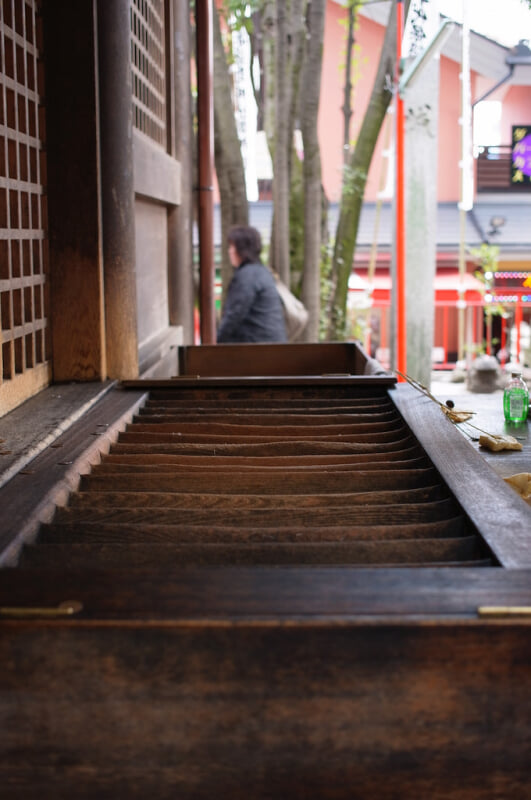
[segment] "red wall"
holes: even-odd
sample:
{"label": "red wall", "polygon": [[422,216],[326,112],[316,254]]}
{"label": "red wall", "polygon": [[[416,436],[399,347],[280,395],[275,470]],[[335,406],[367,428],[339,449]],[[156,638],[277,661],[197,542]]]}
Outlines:
{"label": "red wall", "polygon": [[512,125],[531,124],[531,86],[511,86],[508,90],[503,100],[502,107],[501,131],[504,144],[511,144],[512,138]]}
{"label": "red wall", "polygon": [[[344,101],[346,26],[340,22],[346,19],[345,9],[334,2],[329,2],[327,8],[323,55],[322,87],[318,129],[321,147],[323,184],[329,200],[333,202],[340,200],[343,163],[343,135],[344,125],[342,108]],[[354,81],[350,141],[355,142],[370,96],[378,65],[385,29],[361,16],[355,35],[357,46],[353,73]],[[367,200],[374,200],[378,191],[382,167],[386,169],[387,159],[382,160],[382,142],[384,137],[380,136],[369,175],[366,193]]]}
{"label": "red wall", "polygon": [[461,128],[458,123],[461,113],[461,89],[459,76],[460,70],[460,65],[444,57],[440,58],[439,113],[438,148],[438,202],[458,202],[460,193],[460,176],[459,163],[461,159]]}
{"label": "red wall", "polygon": [[[331,202],[340,200],[343,152],[343,118],[342,114],[346,33],[346,25],[340,22],[346,19],[346,11],[338,3],[328,0],[323,55],[322,89],[319,117],[319,133],[321,148],[323,184]],[[459,163],[461,156],[461,129],[459,124],[461,88],[459,76],[460,64],[442,56],[440,62],[439,128],[438,153],[438,201],[443,202],[458,202],[460,191]],[[385,28],[361,16],[355,38],[359,48],[357,55],[357,72],[353,96],[353,111],[351,141],[354,141],[368,103],[381,52]],[[503,100],[502,133],[502,144],[511,144],[511,124],[529,123],[531,119],[531,87],[513,86],[507,92]],[[383,173],[387,168],[387,159],[381,157],[386,134],[383,130],[375,152],[366,189],[365,199],[370,202],[376,199]],[[472,99],[485,90],[485,80],[472,73],[471,80]],[[394,115],[389,114],[388,118],[393,126]]]}
{"label": "red wall", "polygon": [[[321,148],[322,174],[323,184],[329,200],[334,203],[340,201],[343,166],[343,114],[345,71],[346,23],[346,9],[333,0],[328,0],[323,47],[323,60],[318,129]],[[458,202],[460,193],[461,128],[459,124],[461,87],[459,78],[460,64],[441,56],[440,73],[438,158],[438,202]],[[353,73],[353,91],[350,141],[354,143],[365,114],[377,69],[386,28],[360,15],[355,35],[356,51]],[[503,100],[502,123],[502,144],[511,144],[511,124],[531,123],[531,87],[513,86],[507,90]],[[376,148],[366,185],[365,201],[374,202],[386,178],[389,160],[383,156],[383,150],[394,135],[394,114],[389,112]],[[488,89],[488,80],[473,73],[471,79],[472,99]],[[215,201],[219,197],[216,186]]]}

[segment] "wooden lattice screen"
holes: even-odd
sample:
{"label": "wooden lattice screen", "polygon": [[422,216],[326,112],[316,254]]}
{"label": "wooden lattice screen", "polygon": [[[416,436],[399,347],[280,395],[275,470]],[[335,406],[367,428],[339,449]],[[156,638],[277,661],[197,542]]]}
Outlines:
{"label": "wooden lattice screen", "polygon": [[165,149],[167,144],[166,123],[165,50],[164,25],[164,0],[131,0],[131,53],[133,96],[133,125]]}
{"label": "wooden lattice screen", "polygon": [[38,0],[2,0],[0,7],[0,52],[2,60],[0,74],[0,310],[2,337],[0,379],[0,414],[4,413],[44,386],[49,381],[47,319],[47,254],[43,148],[44,130],[42,65],[38,57],[42,39]]}

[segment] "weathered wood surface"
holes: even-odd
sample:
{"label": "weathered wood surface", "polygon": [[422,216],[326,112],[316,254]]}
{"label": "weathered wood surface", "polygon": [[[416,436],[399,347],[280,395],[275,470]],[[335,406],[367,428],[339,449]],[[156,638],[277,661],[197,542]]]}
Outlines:
{"label": "weathered wood surface", "polygon": [[273,435],[277,436],[305,438],[307,436],[315,435],[317,426],[320,436],[331,434],[336,435],[341,435],[348,432],[352,435],[372,433],[392,433],[396,431],[403,434],[405,430],[401,421],[395,417],[393,422],[388,415],[385,420],[370,422],[363,420],[357,424],[350,424],[347,432],[345,424],[339,419],[337,424],[331,423],[326,425],[315,421],[311,424],[285,424],[282,419],[277,420],[276,426],[272,421],[267,424],[254,424],[246,417],[244,425],[233,422],[204,422],[200,421],[192,422],[179,418],[176,425],[176,417],[168,416],[160,416],[156,421],[152,416],[147,424],[143,417],[133,420],[140,424],[145,431],[152,432],[170,432],[198,434],[249,435],[266,436],[274,431]]}
{"label": "weathered wood surface", "polygon": [[238,436],[239,442],[220,441],[216,443],[181,443],[179,434],[172,434],[156,439],[148,434],[143,437],[138,434],[123,434],[113,449],[113,455],[128,454],[138,455],[151,453],[162,454],[232,456],[294,456],[321,455],[334,457],[338,454],[349,454],[370,453],[372,458],[379,456],[388,456],[392,458],[396,452],[414,452],[417,456],[422,451],[411,438],[402,438],[395,441],[390,440],[379,442],[344,441],[344,437],[339,436],[337,441],[323,441],[324,437],[319,440],[291,439],[271,442],[266,440],[262,442],[247,442],[248,437]]}
{"label": "weathered wood surface", "polygon": [[41,115],[46,118],[45,148],[47,217],[48,221],[50,317],[53,376],[56,381],[89,381],[106,379],[104,293],[102,240],[101,185],[101,140],[99,128],[100,100],[98,82],[98,35],[94,9],[90,3],[75,4],[58,2],[43,5],[44,61],[40,65],[46,76],[46,99],[41,108]]}
{"label": "weathered wood surface", "polygon": [[[37,796],[44,798],[174,798],[336,798],[369,797],[373,800],[418,797],[488,800],[526,796],[529,777],[529,704],[520,702],[521,693],[529,697],[529,637],[513,626],[491,631],[404,625],[389,638],[389,629],[365,626],[311,631],[289,628],[200,630],[132,626],[119,628],[20,629],[11,633],[12,645],[40,663],[29,684],[10,670],[6,736],[9,758],[0,769],[6,798]],[[23,755],[27,747],[28,727],[37,746],[30,770]],[[477,663],[494,662],[490,670],[478,670]],[[22,715],[28,720],[23,734],[18,723]],[[52,765],[47,754],[51,748],[56,755]],[[19,655],[13,666],[24,666]]]}
{"label": "weathered wood surface", "polygon": [[0,588],[0,603],[56,604],[67,597],[83,602],[83,611],[72,621],[6,620],[1,623],[0,651],[3,757],[0,772],[5,800],[38,796],[42,798],[181,798],[370,798],[376,800],[417,797],[487,800],[526,796],[529,779],[531,689],[529,621],[489,622],[477,618],[477,607],[491,602],[531,604],[531,587],[525,575],[514,572],[507,587],[507,570],[423,570],[385,570],[240,569],[175,572],[64,571],[11,571]]}
{"label": "weathered wood surface", "polygon": [[[90,562],[105,554],[105,544],[111,546],[115,561],[122,546],[124,563],[147,562],[140,551],[143,542],[175,545],[173,564],[242,563],[263,563],[318,563],[319,552],[326,564],[444,563],[470,561],[485,565],[492,557],[488,546],[469,522],[460,505],[449,496],[424,449],[401,418],[385,389],[373,386],[355,390],[347,384],[329,386],[326,381],[316,386],[243,386],[239,383],[223,389],[223,404],[211,417],[213,421],[190,422],[189,415],[203,404],[214,406],[216,389],[208,381],[191,387],[176,383],[176,392],[156,387],[149,400],[151,424],[145,430],[143,407],[113,447],[80,483],[85,506],[59,509],[52,524],[43,526],[39,546],[70,542],[95,547]],[[371,494],[375,492],[423,491],[438,485],[438,498],[391,502],[389,493],[380,497],[383,502],[367,502],[351,508],[344,501],[311,506],[310,514],[297,500],[298,496]],[[224,497],[221,509],[191,507],[192,499],[211,495]],[[455,431],[434,405],[440,418],[433,428],[441,444],[440,427],[446,435]],[[253,505],[255,496],[269,497],[269,509]],[[251,415],[255,396],[267,413]],[[38,549],[27,555],[27,562],[38,563]],[[320,413],[340,403],[342,413]],[[169,504],[157,505],[160,495],[173,497]],[[276,497],[289,494],[292,500],[276,505]],[[419,396],[407,399],[409,414]],[[377,441],[371,441],[373,425],[379,427]],[[96,505],[110,491],[115,499]],[[128,558],[127,543],[135,546],[135,554]],[[233,500],[247,496],[245,507]],[[349,410],[349,394],[358,402]],[[268,408],[264,396],[275,403]],[[143,501],[132,499],[140,491]],[[385,423],[378,421],[384,408]],[[51,564],[49,552],[42,561]],[[446,453],[454,446],[445,442]]]}
{"label": "weathered wood surface", "polygon": [[429,467],[429,461],[424,457],[396,460],[390,458],[387,462],[361,457],[342,458],[345,463],[331,463],[324,458],[322,463],[305,463],[300,461],[296,464],[282,463],[283,459],[276,459],[270,464],[257,464],[241,462],[232,464],[222,463],[222,458],[207,463],[198,458],[196,463],[187,463],[186,459],[180,460],[167,455],[147,456],[139,460],[125,458],[115,462],[108,460],[101,464],[94,466],[94,474],[122,474],[139,472],[168,473],[177,475],[183,473],[191,475],[199,473],[203,475],[217,474],[224,475],[230,470],[231,474],[279,474],[285,476],[287,481],[292,474],[347,472],[351,473],[353,481],[358,470],[376,471],[381,470],[411,470]]}
{"label": "weathered wood surface", "polygon": [[420,502],[444,499],[449,493],[441,484],[417,489],[399,489],[391,491],[356,492],[336,494],[299,494],[295,497],[290,494],[258,494],[252,495],[240,494],[209,494],[146,492],[96,492],[90,493],[78,491],[70,497],[69,508],[117,507],[140,508],[144,507],[202,509],[209,508],[214,511],[236,507],[240,509],[277,509],[282,507],[296,510],[318,508],[329,506],[335,507]]}
{"label": "weathered wood surface", "polygon": [[119,432],[129,422],[145,395],[142,391],[125,392],[118,390],[110,390],[92,407],[84,417],[51,442],[41,453],[1,489],[0,502],[0,564],[16,563],[17,554],[24,542],[35,538],[41,521],[52,519],[56,506],[65,503],[71,492],[78,487],[81,474],[89,471],[92,464],[97,463],[102,453],[108,450]]}
{"label": "weathered wood surface", "polygon": [[[140,408],[136,421],[162,422],[178,422],[186,430],[188,426],[196,422],[207,423],[222,421],[224,425],[234,425],[241,426],[242,421],[248,421],[253,428],[264,426],[275,426],[279,424],[278,413],[282,413],[282,427],[293,428],[299,425],[304,432],[306,426],[313,428],[316,422],[314,413],[296,413],[288,409],[275,409],[275,413],[267,413],[261,414],[257,411],[249,411],[243,412],[239,409],[234,413],[231,408],[220,410],[214,413],[210,411],[197,411],[191,407],[184,416],[181,409],[153,408],[149,411]],[[382,410],[378,407],[364,407],[354,412],[337,414],[323,413],[319,411],[318,424],[325,431],[336,432],[335,426],[355,425],[360,431],[365,427],[385,430],[396,421],[396,415],[392,406],[387,410]]]}
{"label": "weathered wood surface", "polygon": [[366,427],[353,433],[335,432],[328,430],[326,434],[314,432],[320,430],[317,426],[312,433],[305,432],[301,439],[301,430],[296,430],[293,436],[281,435],[277,428],[266,430],[259,434],[248,428],[246,432],[235,433],[233,425],[230,431],[223,433],[205,433],[195,429],[192,433],[183,433],[181,429],[176,433],[174,425],[169,424],[148,425],[136,422],[134,430],[125,431],[123,441],[137,441],[149,443],[154,442],[210,444],[227,444],[227,433],[230,433],[230,439],[234,444],[275,443],[290,441],[294,443],[300,442],[333,443],[388,443],[396,440],[390,436],[393,432],[398,442],[408,435],[408,429],[401,424],[394,426],[383,427],[378,430],[368,433]]}
{"label": "weathered wood surface", "polygon": [[[483,430],[495,435],[510,435],[517,439],[522,446],[522,451],[502,451],[496,452],[490,451],[479,444],[480,431],[467,428],[468,438],[471,445],[482,457],[497,474],[503,477],[508,477],[517,473],[531,471],[531,417],[523,424],[514,424],[505,422],[503,414],[503,393],[498,392],[498,408],[479,408],[475,414],[473,420],[474,424]],[[473,439],[469,438],[472,433]]]}
{"label": "weathered wood surface", "polygon": [[383,542],[391,540],[408,540],[412,548],[423,539],[443,538],[471,535],[462,516],[455,516],[440,522],[415,522],[404,524],[386,522],[372,525],[360,519],[357,526],[354,519],[349,525],[337,526],[302,524],[290,524],[289,520],[279,528],[269,528],[256,525],[242,527],[213,522],[208,525],[179,525],[124,522],[76,522],[72,524],[43,524],[41,531],[42,542],[109,541],[122,542],[126,545],[130,541],[144,542],[159,541],[182,543],[193,542],[206,545],[221,542],[274,541],[278,542],[337,541],[364,541]]}
{"label": "weathered wood surface", "polygon": [[[87,563],[105,563],[109,552],[115,556],[114,563],[126,566],[135,566],[139,563],[156,566],[163,557],[164,563],[179,567],[183,566],[263,565],[336,565],[341,567],[349,564],[364,565],[451,565],[455,563],[479,566],[491,565],[491,561],[485,558],[474,536],[454,538],[444,537],[434,539],[422,538],[400,541],[342,541],[336,542],[320,538],[316,541],[260,541],[257,535],[255,541],[227,541],[226,535],[214,543],[206,538],[191,543],[185,535],[182,540],[158,535],[153,537],[155,544],[151,544],[149,532],[128,533],[127,540],[119,536],[113,538],[113,532],[106,527],[99,539],[96,532],[96,543],[101,542],[103,546],[91,550],[86,541],[93,543],[90,536],[83,537],[85,555]],[[71,539],[65,542],[64,553],[56,548],[47,556],[46,546],[40,549],[33,547],[33,554],[22,564],[55,565],[50,559],[52,554],[61,559],[61,563],[69,563],[68,549],[81,540],[73,537],[71,529]],[[173,545],[156,549],[162,541]],[[136,546],[135,552],[128,553],[131,545]]]}
{"label": "weathered wood surface", "polygon": [[289,490],[290,494],[327,493],[362,491],[375,491],[405,489],[430,486],[437,482],[439,476],[435,469],[429,468],[386,471],[370,471],[360,470],[353,481],[350,472],[327,473],[325,481],[321,475],[310,472],[303,474],[291,473],[288,481],[282,474],[274,473],[270,475],[267,482],[258,474],[228,472],[221,475],[214,473],[208,476],[208,481],[201,473],[197,476],[186,472],[179,475],[161,472],[157,474],[152,470],[141,473],[125,473],[113,475],[112,481],[104,474],[89,474],[81,476],[80,487],[82,491],[105,491],[109,489],[116,491],[142,491],[227,494],[278,494]]}
{"label": "weathered wood surface", "polygon": [[[379,387],[386,410],[406,409],[374,434],[348,417],[374,407],[375,389],[344,378],[264,381],[179,381],[152,385],[153,416],[139,414],[108,453],[81,478],[79,489],[24,553],[20,567],[0,574],[0,708],[4,757],[0,764],[3,798],[89,798],[250,798],[494,800],[528,796],[531,719],[530,627],[531,583],[529,569],[503,569],[490,548],[492,516],[481,487],[483,461],[433,404],[422,410],[408,387]],[[502,564],[526,566],[529,551],[523,533],[529,518],[497,476],[489,473],[484,484],[501,520],[508,518],[518,533],[493,537]],[[218,421],[189,422],[199,407],[212,416],[217,391],[232,423],[220,433]],[[66,619],[40,617],[35,607],[55,610],[62,601],[78,601],[82,610]],[[311,416],[311,424],[288,425],[279,433],[278,418],[291,413]],[[322,435],[319,419],[332,415],[338,420]],[[484,606],[513,608],[491,617]],[[255,404],[262,422],[254,426],[252,410]],[[386,445],[390,459],[379,460]]]}
{"label": "weathered wood surface", "polygon": [[293,500],[291,506],[282,508],[256,509],[224,508],[215,520],[212,508],[160,508],[156,506],[140,508],[130,508],[126,505],[115,507],[91,508],[58,508],[53,522],[54,526],[90,523],[131,523],[139,525],[172,525],[178,528],[184,528],[200,525],[216,524],[220,527],[231,526],[244,529],[254,525],[275,530],[289,522],[290,526],[305,525],[311,528],[321,526],[342,528],[357,523],[365,526],[394,521],[397,525],[417,522],[440,521],[459,516],[459,505],[451,498],[427,502],[382,505],[373,503],[356,509],[343,505],[338,507],[330,506],[312,508],[310,517],[307,509],[299,509]]}
{"label": "weathered wood surface", "polygon": [[[333,373],[358,376],[362,376],[372,365],[358,344],[354,342],[346,343],[323,343],[316,349],[315,345],[302,344],[266,345],[237,344],[206,346],[188,346],[179,349],[179,375],[199,375],[203,377],[225,376],[247,376],[324,375]],[[394,375],[386,374],[381,377],[371,376],[371,381],[391,386],[395,381]]]}
{"label": "weathered wood surface", "polygon": [[[491,466],[494,458],[486,458],[477,452],[477,447],[467,439],[446,419],[442,420],[443,414],[435,403],[409,386],[403,386],[400,391],[391,390],[390,395],[405,420],[415,432],[418,440],[434,465],[445,477],[445,481],[455,497],[466,509],[471,520],[481,532],[483,537],[504,566],[512,568],[531,566],[531,508],[500,477]],[[513,462],[515,471],[520,471],[522,456],[516,452]],[[506,465],[510,461],[511,453],[501,453],[501,457]],[[531,449],[526,448],[524,457],[531,458]]]}
{"label": "weathered wood surface", "polygon": [[[278,566],[282,565],[320,567],[329,565],[341,569],[355,561],[359,567],[387,567],[380,564],[382,549],[370,543],[363,550],[357,543],[324,541],[269,543],[215,543],[207,548],[203,543],[169,543],[158,540],[147,542],[144,536],[140,541],[132,537],[125,541],[114,541],[108,534],[103,542],[78,540],[61,543],[48,543],[44,546],[28,546],[24,552],[22,561],[23,567],[55,568],[60,563],[64,569],[97,567],[104,563],[107,568],[155,569],[162,564],[174,568],[245,566]],[[442,544],[429,542],[425,548],[408,547],[399,542],[384,542],[388,559],[392,558],[393,564],[413,568],[424,568],[428,566],[473,567],[492,567],[491,559],[481,557],[473,538],[446,541]]]}
{"label": "weathered wood surface", "polygon": [[[37,547],[26,553],[21,563],[37,564],[39,552],[51,544],[81,544],[88,557],[89,545],[95,545],[90,562],[109,554],[104,545],[112,545],[113,561],[122,546],[124,563],[154,563],[154,558],[145,554],[149,545],[175,546],[170,560],[173,565],[216,564],[320,564],[388,564],[489,563],[490,553],[453,498],[448,495],[425,454],[382,388],[372,389],[368,401],[340,414],[322,414],[323,406],[316,406],[317,412],[291,413],[291,404],[329,399],[330,387],[306,389],[279,387],[275,392],[276,403],[263,414],[252,414],[254,391],[235,386],[215,414],[198,414],[192,423],[188,418],[212,389],[203,387],[179,388],[157,393],[157,400],[150,400],[151,437],[157,429],[156,439],[144,440],[144,406],[118,441],[81,483],[85,506],[76,506],[75,496],[70,507],[58,509],[52,522],[43,526]],[[298,508],[297,494],[322,493],[321,485],[335,495],[386,491],[379,500],[350,507],[344,503]],[[221,509],[193,507],[157,506],[159,493],[206,495],[205,487],[227,499]],[[439,484],[438,498],[398,498],[390,503],[390,491],[427,489]],[[270,508],[238,505],[234,497],[257,492],[270,498]],[[227,437],[225,443],[179,442],[181,434]],[[120,505],[97,506],[97,498],[111,490]],[[126,500],[137,491],[152,502],[144,507]],[[350,391],[344,386],[337,400],[347,409]],[[274,496],[291,494],[291,501],[274,507]],[[374,427],[382,436],[376,442],[368,440]],[[322,438],[317,442],[304,439],[317,431]],[[249,408],[241,414],[242,390]],[[280,436],[281,441],[267,442],[268,433]],[[135,545],[135,553],[128,554],[127,545]],[[42,562],[50,563],[50,550]],[[186,408],[189,415],[182,415],[179,408]],[[57,556],[69,560],[55,548]],[[130,483],[130,476],[142,483]],[[327,442],[329,431],[335,439]]]}
{"label": "weathered wood surface", "polygon": [[[493,634],[501,620],[478,619],[478,608],[484,606],[531,606],[531,583],[528,570],[487,569],[464,568],[460,570],[422,568],[415,572],[414,580],[407,568],[347,568],[306,569],[302,567],[257,570],[230,568],[170,572],[162,565],[149,571],[120,569],[108,570],[104,567],[64,571],[59,564],[54,571],[7,569],[2,571],[0,585],[0,605],[33,606],[38,599],[38,605],[50,607],[69,599],[82,601],[83,611],[76,620],[132,620],[132,612],[139,621],[194,621],[198,624],[229,624],[245,622],[320,621],[326,624],[349,620],[361,624],[373,621],[393,621],[399,625],[417,621],[454,622],[484,626]],[[519,624],[529,629],[530,618],[515,618]],[[8,620],[2,618],[2,624],[8,626]]]}

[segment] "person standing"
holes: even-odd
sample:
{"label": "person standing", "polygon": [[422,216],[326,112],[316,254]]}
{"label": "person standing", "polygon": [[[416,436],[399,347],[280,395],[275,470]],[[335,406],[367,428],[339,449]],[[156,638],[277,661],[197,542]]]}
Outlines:
{"label": "person standing", "polygon": [[235,226],[230,229],[228,236],[228,250],[230,261],[235,270],[228,289],[217,334],[217,343],[256,342],[287,342],[283,307],[271,272],[260,260],[262,245],[260,233],[256,228],[248,226]]}

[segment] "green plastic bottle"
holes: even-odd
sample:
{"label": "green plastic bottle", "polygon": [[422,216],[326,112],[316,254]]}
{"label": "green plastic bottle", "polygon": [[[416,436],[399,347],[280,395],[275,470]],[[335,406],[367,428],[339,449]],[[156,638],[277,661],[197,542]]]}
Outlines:
{"label": "green plastic bottle", "polygon": [[506,422],[516,424],[525,422],[527,418],[529,406],[529,394],[527,386],[518,372],[512,372],[511,378],[504,391],[504,414]]}

